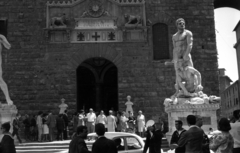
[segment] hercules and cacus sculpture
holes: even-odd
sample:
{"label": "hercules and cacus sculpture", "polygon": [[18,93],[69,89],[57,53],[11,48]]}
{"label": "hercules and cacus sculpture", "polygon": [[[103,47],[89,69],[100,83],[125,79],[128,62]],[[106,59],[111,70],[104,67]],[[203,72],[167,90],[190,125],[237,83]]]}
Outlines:
{"label": "hercules and cacus sculpture", "polygon": [[194,68],[191,56],[191,52],[193,43],[193,36],[191,32],[191,31],[185,29],[185,20],[181,18],[176,21],[176,25],[178,29],[177,33],[174,34],[172,38],[173,44],[173,60],[172,62],[168,62],[164,63],[167,65],[170,64],[174,64],[175,71],[176,75],[176,82],[175,87],[176,91],[174,95],[171,96],[171,98],[166,98],[163,105],[167,106],[177,104],[205,104],[216,103],[220,102],[220,98],[215,96],[208,96],[201,91],[203,90],[201,74],[199,71]]}

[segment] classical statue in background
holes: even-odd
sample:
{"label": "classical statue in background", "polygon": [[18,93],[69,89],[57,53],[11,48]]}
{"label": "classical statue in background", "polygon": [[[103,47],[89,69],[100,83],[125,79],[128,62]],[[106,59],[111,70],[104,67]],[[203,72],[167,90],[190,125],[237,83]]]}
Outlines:
{"label": "classical statue in background", "polygon": [[61,27],[59,28],[63,27],[67,27],[66,23],[68,19],[67,20],[66,15],[64,12],[63,15],[59,17],[52,17],[50,23],[50,25],[53,27],[51,28],[59,27],[57,28]]}
{"label": "classical statue in background", "polygon": [[59,106],[60,109],[59,114],[63,114],[64,112],[68,107],[69,106],[65,103],[65,99],[63,97],[61,100],[61,104]]}
{"label": "classical statue in background", "polygon": [[132,114],[133,112],[133,107],[132,109],[133,103],[132,101],[131,103],[131,97],[129,94],[127,97],[127,102],[125,104],[127,108],[126,109],[126,116],[129,117],[131,112]]}
{"label": "classical statue in background", "polygon": [[125,24],[125,26],[134,26],[138,27],[136,26],[141,25],[142,21],[141,17],[138,15],[134,16],[136,15],[124,14]]}
{"label": "classical statue in background", "polygon": [[201,76],[200,72],[193,67],[193,64],[191,56],[191,52],[193,44],[193,36],[191,31],[185,29],[185,20],[181,18],[180,18],[176,20],[176,26],[178,30],[173,36],[172,38],[173,44],[173,59],[171,62],[167,62],[165,63],[166,65],[171,64],[175,65],[174,66],[176,77],[176,82],[175,87],[176,91],[174,95],[171,96],[171,98],[166,98],[163,105],[167,106],[173,104],[177,104],[181,103],[182,104],[186,103],[193,104],[204,104],[214,103],[220,101],[220,98],[219,98],[215,96],[208,96],[202,92],[203,89]]}
{"label": "classical statue in background", "polygon": [[5,48],[10,49],[11,47],[11,46],[9,42],[7,40],[5,36],[0,34],[0,87],[2,90],[5,96],[6,100],[8,104],[9,105],[13,105],[13,101],[10,98],[7,84],[5,82],[2,77],[2,72],[3,74],[2,69],[2,44]]}

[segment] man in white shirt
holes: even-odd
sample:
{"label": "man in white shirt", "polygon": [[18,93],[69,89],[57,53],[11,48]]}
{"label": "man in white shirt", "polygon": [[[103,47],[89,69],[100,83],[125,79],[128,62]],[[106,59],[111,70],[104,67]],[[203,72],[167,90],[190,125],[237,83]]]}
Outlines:
{"label": "man in white shirt", "polygon": [[86,117],[87,119],[87,124],[88,132],[91,133],[95,132],[95,127],[96,117],[95,112],[94,114],[92,107],[91,109],[90,107],[89,112]]}
{"label": "man in white shirt", "polygon": [[233,115],[236,121],[235,123],[230,123],[231,125],[231,130],[229,131],[232,136],[234,140],[233,153],[240,153],[240,110],[235,110],[233,113]]}

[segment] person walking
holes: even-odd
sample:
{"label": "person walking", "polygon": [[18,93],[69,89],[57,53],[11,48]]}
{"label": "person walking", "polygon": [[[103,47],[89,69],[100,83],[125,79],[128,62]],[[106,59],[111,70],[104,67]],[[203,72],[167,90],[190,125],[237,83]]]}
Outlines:
{"label": "person walking", "polygon": [[183,123],[181,120],[176,120],[175,123],[176,131],[173,132],[170,143],[170,148],[171,150],[175,149],[175,153],[185,153],[185,146],[181,147],[177,147],[177,146],[179,139],[184,132],[186,132],[186,130],[182,127]]}
{"label": "person walking", "polygon": [[115,129],[117,125],[116,126],[116,121],[114,116],[112,115],[113,113],[110,109],[109,114],[109,116],[107,118],[107,131],[110,132],[115,132]]}
{"label": "person walking", "polygon": [[37,135],[37,128],[36,124],[37,126],[36,122],[35,115],[31,115],[30,118],[30,139],[33,141],[37,141],[38,140]]}
{"label": "person walking", "polygon": [[240,153],[240,110],[236,110],[233,112],[233,116],[235,120],[235,123],[230,123],[231,127],[231,130],[229,131],[232,136],[234,140],[233,153]]}
{"label": "person walking", "polygon": [[12,136],[14,137],[16,135],[18,140],[21,145],[22,141],[19,135],[20,127],[20,121],[19,120],[21,116],[20,114],[17,114],[15,119],[13,121],[13,131]]}
{"label": "person walking", "polygon": [[38,134],[38,142],[41,142],[42,141],[43,127],[42,120],[42,116],[43,112],[41,111],[38,112],[37,120]]}
{"label": "person walking", "polygon": [[91,133],[95,132],[95,127],[96,117],[95,112],[94,114],[92,107],[91,109],[90,107],[89,112],[86,117],[87,119],[87,124],[88,132]]}
{"label": "person walking", "polygon": [[144,137],[144,133],[145,123],[145,116],[143,115],[141,110],[139,110],[138,114],[139,114],[137,118],[137,122],[138,132],[141,137]]}
{"label": "person walking", "polygon": [[56,122],[57,134],[57,138],[55,139],[59,140],[63,140],[63,133],[65,126],[65,124],[63,118],[62,119],[63,114],[59,114],[57,118],[56,117]]}
{"label": "person walking", "polygon": [[115,142],[112,140],[108,139],[104,136],[105,132],[105,126],[101,123],[97,123],[95,127],[96,133],[98,135],[98,139],[93,143],[92,149],[92,153],[116,153],[118,152],[117,149]]}
{"label": "person walking", "polygon": [[69,145],[69,152],[67,153],[91,153],[91,151],[89,151],[86,144],[84,140],[87,138],[88,130],[87,132],[87,127],[85,126],[81,126],[77,127],[77,130],[76,135],[72,140]]}
{"label": "person walking", "polygon": [[14,143],[14,139],[10,132],[9,133],[10,127],[11,127],[9,122],[5,123],[4,122],[1,126],[1,130],[3,135],[2,139],[0,143],[0,152],[3,153],[16,153],[16,149]]}
{"label": "person walking", "polygon": [[50,141],[53,141],[54,139],[54,132],[56,125],[56,119],[54,115],[53,115],[51,110],[50,112],[49,110],[47,119],[47,123],[49,130],[49,137]]}
{"label": "person walking", "polygon": [[231,126],[229,120],[226,118],[221,118],[219,122],[218,123],[218,128],[219,132],[215,132],[211,138],[210,139],[210,146],[209,144],[210,149],[216,153],[232,153],[233,146],[234,144],[234,140],[232,136],[229,132],[231,130]]}
{"label": "person walking", "polygon": [[148,127],[146,141],[144,146],[144,150],[143,153],[146,153],[149,147],[149,153],[161,153],[161,146],[163,134],[162,131],[162,122],[160,123],[156,123],[152,126]]}
{"label": "person walking", "polygon": [[184,147],[185,145],[185,153],[202,153],[202,147],[203,137],[204,131],[196,125],[196,117],[193,115],[188,115],[187,117],[187,121],[189,128],[189,130],[188,130],[182,134],[178,142],[178,146],[176,147]]}
{"label": "person walking", "polygon": [[128,119],[125,115],[125,114],[124,110],[121,114],[120,120],[121,128],[121,132],[126,132],[126,131],[128,127],[128,122],[127,124]]}

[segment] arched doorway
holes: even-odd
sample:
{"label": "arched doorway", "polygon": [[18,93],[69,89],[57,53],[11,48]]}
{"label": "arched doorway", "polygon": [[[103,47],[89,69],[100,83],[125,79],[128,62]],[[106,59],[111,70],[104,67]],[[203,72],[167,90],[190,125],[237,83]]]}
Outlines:
{"label": "arched doorway", "polygon": [[116,66],[110,61],[103,58],[92,58],[87,60],[86,60],[82,63],[81,63],[77,69],[77,110],[79,110],[83,109],[88,111],[90,107],[91,108],[98,112],[103,109],[106,112],[111,109],[116,110],[114,111],[118,110],[118,71]]}

